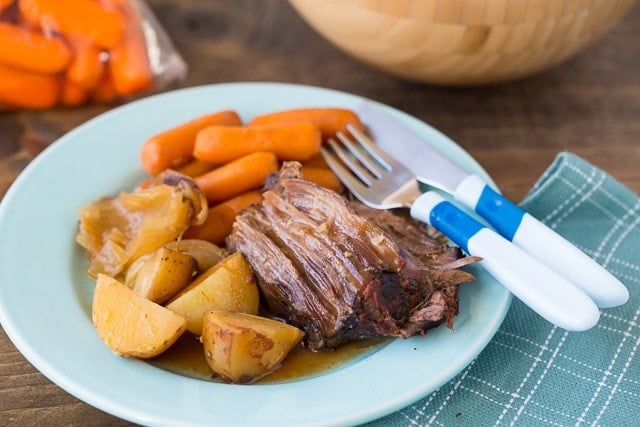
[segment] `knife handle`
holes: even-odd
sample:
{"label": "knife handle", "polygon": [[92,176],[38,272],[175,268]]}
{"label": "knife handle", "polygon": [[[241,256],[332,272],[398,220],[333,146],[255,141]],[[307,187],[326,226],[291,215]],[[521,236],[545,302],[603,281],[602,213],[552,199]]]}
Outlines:
{"label": "knife handle", "polygon": [[617,306],[625,303],[629,297],[628,289],[614,276],[579,249],[550,228],[495,191],[476,175],[469,175],[457,188],[454,194],[455,198],[476,212],[497,230],[500,234],[573,282],[595,301],[598,307],[605,308]]}
{"label": "knife handle", "polygon": [[436,193],[429,191],[419,197],[411,206],[411,217],[430,224],[439,230],[469,254],[482,257],[480,265],[499,281],[518,298],[551,323],[570,331],[584,331],[594,326],[599,319],[599,310],[592,300],[580,289],[564,277],[547,267],[518,247],[482,224]]}

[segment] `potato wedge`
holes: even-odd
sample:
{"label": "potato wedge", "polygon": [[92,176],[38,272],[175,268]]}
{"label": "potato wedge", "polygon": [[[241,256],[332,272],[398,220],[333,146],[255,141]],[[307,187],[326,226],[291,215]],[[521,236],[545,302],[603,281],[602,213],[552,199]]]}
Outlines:
{"label": "potato wedge", "polygon": [[197,271],[197,264],[195,258],[187,254],[170,249],[165,246],[137,259],[128,269],[125,278],[125,285],[146,298],[159,304],[165,303],[191,282]]}
{"label": "potato wedge", "polygon": [[271,319],[250,314],[216,310],[212,310],[205,313],[203,320],[203,333],[200,339],[203,345],[207,362],[213,371],[226,381],[237,383],[248,383],[253,382],[267,375],[277,369],[288,354],[301,340],[304,336],[304,332],[296,327]]}
{"label": "potato wedge", "polygon": [[100,338],[114,353],[124,357],[151,358],[161,353],[171,346],[186,329],[186,320],[182,317],[167,309],[146,299],[108,275],[99,274],[94,292],[92,307],[92,320]]}
{"label": "potato wedge", "polygon": [[197,261],[198,271],[201,273],[206,271],[229,255],[229,253],[224,249],[208,241],[199,239],[181,239],[169,243],[164,247],[192,256]]}
{"label": "potato wedge", "polygon": [[229,256],[219,263],[209,269],[183,290],[166,305],[167,308],[187,319],[187,329],[195,335],[202,335],[202,319],[205,312],[212,309],[216,309],[243,312],[257,315],[259,306],[259,293],[252,270],[242,254],[238,252]]}

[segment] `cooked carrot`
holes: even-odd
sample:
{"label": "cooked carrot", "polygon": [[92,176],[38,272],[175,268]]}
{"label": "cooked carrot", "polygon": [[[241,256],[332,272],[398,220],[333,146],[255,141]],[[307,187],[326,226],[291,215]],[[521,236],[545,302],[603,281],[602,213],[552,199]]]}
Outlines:
{"label": "cooked carrot", "polygon": [[[194,178],[212,170],[218,165],[211,164],[197,160],[194,160],[181,167],[175,169],[178,173]],[[163,182],[162,174],[159,174],[148,178],[139,183],[135,188],[135,191],[145,189]]]}
{"label": "cooked carrot", "polygon": [[71,49],[59,38],[54,36],[48,37],[39,32],[29,30],[16,25],[0,22],[0,61],[7,65],[26,70],[41,73],[55,73],[64,69],[69,63],[72,57]]}
{"label": "cooked carrot", "polygon": [[198,160],[193,160],[188,163],[176,169],[180,173],[187,176],[194,178],[205,173],[210,171],[216,167],[216,165]]}
{"label": "cooked carrot", "polygon": [[205,115],[155,135],[145,141],[141,150],[141,158],[143,169],[148,173],[154,175],[167,168],[177,168],[192,160],[196,135],[202,129],[211,125],[218,125],[237,126],[241,125],[241,120],[236,112],[229,110],[224,110]]}
{"label": "cooked carrot", "polygon": [[125,28],[123,37],[120,42],[110,50],[108,63],[111,70],[116,91],[122,96],[126,96],[146,91],[152,88],[154,83],[154,78],[149,59],[146,41],[144,36],[138,11],[131,1],[113,0],[101,0],[108,9],[119,9],[125,19]]}
{"label": "cooked carrot", "polygon": [[193,226],[185,232],[184,238],[191,239],[199,239],[206,240],[218,245],[223,245],[226,238],[231,232],[233,223],[238,213],[243,209],[253,204],[259,203],[262,197],[261,192],[256,190],[241,194],[232,198],[209,209],[206,221],[201,226]]}
{"label": "cooked carrot", "polygon": [[225,164],[213,170],[195,178],[196,183],[204,193],[210,205],[222,202],[242,193],[259,188],[263,185],[267,176],[272,173],[277,171],[279,166],[275,154],[268,152],[255,152]]}
{"label": "cooked carrot", "polygon": [[112,48],[120,41],[124,33],[124,20],[119,12],[105,9],[100,3],[93,0],[20,0],[19,5],[22,16],[31,24],[50,29],[65,35],[74,35],[88,38],[97,45],[104,48]]}
{"label": "cooked carrot", "polygon": [[356,114],[351,110],[340,108],[299,108],[268,113],[254,117],[248,124],[251,126],[258,126],[278,124],[285,124],[309,121],[317,125],[320,129],[324,140],[335,135],[339,131],[346,129],[346,125],[351,123],[363,131],[364,127]]}
{"label": "cooked carrot", "polygon": [[57,76],[46,74],[39,74],[21,70],[0,64],[0,102],[8,104],[14,107],[33,109],[49,108],[55,105],[60,97],[61,87],[61,79]]}
{"label": "cooked carrot", "polygon": [[193,153],[195,158],[213,163],[223,163],[257,151],[269,151],[275,153],[280,160],[294,160],[303,161],[318,153],[322,141],[320,132],[317,126],[309,122],[269,126],[234,127],[222,126],[209,126],[198,132]]}
{"label": "cooked carrot", "polygon": [[62,84],[62,89],[60,101],[61,104],[67,106],[78,106],[83,104],[87,101],[88,97],[88,93],[86,89],[80,85],[72,81],[68,80],[64,80]]}
{"label": "cooked carrot", "polygon": [[67,79],[89,90],[93,88],[97,85],[105,70],[105,62],[103,57],[107,53],[88,40],[84,38],[69,36],[67,40],[73,52],[73,58],[68,67],[65,74]]}
{"label": "cooked carrot", "polygon": [[303,166],[307,166],[320,167],[327,168],[329,167],[321,153],[318,153],[303,162],[301,162]]}
{"label": "cooked carrot", "polygon": [[335,175],[331,169],[327,168],[311,166],[302,166],[302,177],[306,180],[317,184],[323,187],[339,192],[343,192],[343,185],[339,178]]}

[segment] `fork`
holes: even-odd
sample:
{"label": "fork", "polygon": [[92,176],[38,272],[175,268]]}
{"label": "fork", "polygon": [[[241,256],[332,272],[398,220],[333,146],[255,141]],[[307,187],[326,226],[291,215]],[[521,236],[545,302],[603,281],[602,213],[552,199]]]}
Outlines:
{"label": "fork", "polygon": [[481,257],[480,265],[515,296],[545,319],[555,325],[569,331],[582,331],[590,329],[598,322],[600,314],[596,304],[579,288],[563,276],[531,256],[526,252],[481,223],[434,191],[421,192],[416,178],[409,169],[376,146],[370,138],[352,125],[348,125],[345,132],[338,132],[335,138],[328,139],[329,148],[322,147],[321,152],[328,165],[355,197],[368,206],[377,209],[409,208],[411,216],[436,228],[468,254]]}

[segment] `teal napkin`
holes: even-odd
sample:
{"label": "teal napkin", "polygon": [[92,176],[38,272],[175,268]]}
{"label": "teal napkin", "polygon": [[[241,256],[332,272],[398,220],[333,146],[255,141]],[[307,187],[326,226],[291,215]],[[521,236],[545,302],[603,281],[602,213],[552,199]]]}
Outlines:
{"label": "teal napkin", "polygon": [[481,354],[450,382],[413,404],[393,414],[369,424],[373,426],[593,426],[640,426],[640,226],[640,202],[637,196],[606,173],[577,156],[569,153],[560,153],[521,204],[523,208],[575,244],[626,284],[630,292],[630,300],[622,306],[602,310],[599,325],[586,332],[567,332],[546,322],[518,300],[514,300],[502,326]]}

